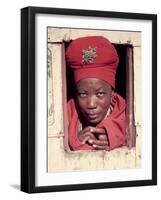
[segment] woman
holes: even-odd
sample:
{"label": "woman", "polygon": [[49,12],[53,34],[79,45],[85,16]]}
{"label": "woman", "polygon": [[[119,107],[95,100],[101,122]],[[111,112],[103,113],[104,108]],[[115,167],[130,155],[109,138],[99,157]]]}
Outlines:
{"label": "woman", "polygon": [[115,75],[119,61],[117,53],[110,41],[106,38],[101,36],[91,36],[79,38],[71,42],[67,49],[66,54],[67,63],[72,69],[74,73],[74,79],[76,87],[76,96],[68,102],[68,133],[69,145],[72,150],[110,150],[125,145],[125,130],[126,126],[125,117],[125,100],[121,96],[114,92],[115,84]]}

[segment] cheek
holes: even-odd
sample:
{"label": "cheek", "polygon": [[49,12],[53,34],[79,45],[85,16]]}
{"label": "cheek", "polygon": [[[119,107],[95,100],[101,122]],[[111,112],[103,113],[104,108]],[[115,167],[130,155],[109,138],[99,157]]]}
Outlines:
{"label": "cheek", "polygon": [[105,98],[100,101],[99,102],[100,107],[103,109],[107,110],[108,109],[110,105],[111,99],[110,97],[107,97]]}
{"label": "cheek", "polygon": [[86,106],[86,102],[81,99],[78,97],[77,98],[77,104],[80,109],[81,107],[81,110],[84,110]]}

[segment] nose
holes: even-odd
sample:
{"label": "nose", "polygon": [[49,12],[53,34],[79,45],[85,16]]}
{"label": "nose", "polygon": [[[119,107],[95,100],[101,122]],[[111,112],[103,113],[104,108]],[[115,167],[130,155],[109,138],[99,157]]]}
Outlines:
{"label": "nose", "polygon": [[87,102],[87,108],[89,109],[93,109],[97,108],[97,104],[96,100],[94,96],[89,96]]}

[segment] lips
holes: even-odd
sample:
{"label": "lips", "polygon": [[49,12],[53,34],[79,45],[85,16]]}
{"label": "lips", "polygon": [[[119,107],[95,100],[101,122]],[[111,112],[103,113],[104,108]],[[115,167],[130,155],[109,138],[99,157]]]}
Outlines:
{"label": "lips", "polygon": [[91,119],[95,119],[99,117],[99,114],[95,113],[88,113],[88,117]]}

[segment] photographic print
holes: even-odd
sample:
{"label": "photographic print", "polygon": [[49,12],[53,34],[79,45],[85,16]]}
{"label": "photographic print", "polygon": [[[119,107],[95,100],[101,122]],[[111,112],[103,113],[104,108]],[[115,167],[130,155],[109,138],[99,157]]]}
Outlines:
{"label": "photographic print", "polygon": [[30,193],[109,188],[153,185],[157,185],[157,56],[157,16],[153,14],[116,12],[36,7],[21,8],[21,190]]}
{"label": "photographic print", "polygon": [[[73,170],[97,170],[131,168],[138,168],[141,164],[141,93],[140,88],[141,74],[141,32],[135,32],[104,30],[76,29],[59,28],[49,27],[48,30],[48,172],[60,170],[64,171]],[[81,85],[80,80],[85,80]],[[78,89],[76,84],[80,84]],[[134,104],[136,104],[134,113]],[[91,129],[96,132],[92,133]]]}

